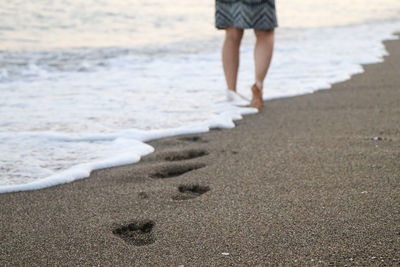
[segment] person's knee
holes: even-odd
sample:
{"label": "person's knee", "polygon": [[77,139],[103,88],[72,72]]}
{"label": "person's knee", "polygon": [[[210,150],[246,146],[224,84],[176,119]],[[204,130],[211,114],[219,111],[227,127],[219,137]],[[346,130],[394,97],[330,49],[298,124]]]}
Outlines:
{"label": "person's knee", "polygon": [[243,35],[243,30],[241,29],[239,29],[231,27],[226,29],[226,40],[236,44],[239,45],[242,39]]}
{"label": "person's knee", "polygon": [[271,30],[254,30],[255,35],[257,39],[262,38],[272,38],[274,35],[274,31],[273,29]]}

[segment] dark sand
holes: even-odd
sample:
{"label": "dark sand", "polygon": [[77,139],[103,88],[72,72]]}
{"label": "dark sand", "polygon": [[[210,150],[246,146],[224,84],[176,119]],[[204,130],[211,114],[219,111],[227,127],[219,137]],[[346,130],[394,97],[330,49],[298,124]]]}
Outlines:
{"label": "dark sand", "polygon": [[232,130],[215,130],[202,135],[170,138],[152,142],[157,151],[138,164],[97,171],[88,179],[43,190],[0,195],[1,218],[0,265],[64,265],[177,266],[280,265],[286,266],[323,265],[396,266],[400,261],[400,41],[391,41],[385,43],[391,55],[383,63],[365,66],[366,73],[355,76],[349,81],[334,85],[332,89],[298,97],[269,101],[260,114],[248,116]]}

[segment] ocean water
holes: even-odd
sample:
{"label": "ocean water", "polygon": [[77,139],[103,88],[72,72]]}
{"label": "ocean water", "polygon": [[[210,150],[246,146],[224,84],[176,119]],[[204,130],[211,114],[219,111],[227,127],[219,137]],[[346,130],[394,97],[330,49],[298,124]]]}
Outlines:
{"label": "ocean water", "polygon": [[[235,120],[241,119],[244,114],[256,113],[255,109],[243,107],[227,101],[226,92],[220,57],[220,50],[224,33],[214,28],[214,1],[174,0],[132,0],[128,1],[94,0],[83,1],[73,0],[62,1],[40,0],[29,2],[16,0],[0,2],[0,193],[38,189],[87,177],[92,170],[137,162],[143,156],[155,150],[145,142],[154,139],[181,134],[205,132],[212,128],[233,128]],[[398,38],[394,33],[400,30],[400,0],[355,0],[350,2],[343,0],[286,0],[277,2],[279,27],[276,31],[275,54],[265,86],[265,99],[295,96],[329,88],[333,83],[349,79],[352,75],[363,71],[361,64],[381,62],[387,53],[381,41]],[[252,31],[247,31],[242,45],[238,91],[249,98],[254,71],[252,53],[254,38]]]}

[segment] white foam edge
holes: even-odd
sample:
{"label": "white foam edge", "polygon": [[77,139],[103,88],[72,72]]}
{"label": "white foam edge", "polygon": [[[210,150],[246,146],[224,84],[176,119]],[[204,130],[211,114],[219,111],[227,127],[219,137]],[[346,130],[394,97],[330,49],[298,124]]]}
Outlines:
{"label": "white foam edge", "polygon": [[147,145],[148,147],[142,151],[133,153],[128,153],[122,154],[117,157],[112,157],[108,159],[89,163],[79,164],[59,173],[54,174],[48,177],[28,183],[24,184],[5,186],[0,187],[0,193],[5,193],[23,191],[36,190],[67,183],[88,177],[93,170],[108,168],[113,167],[135,163],[139,161],[141,157],[154,151],[153,147]]}
{"label": "white foam edge", "polygon": [[142,142],[141,149],[130,152],[125,151],[118,156],[92,162],[75,165],[65,170],[39,180],[23,184],[0,186],[0,193],[7,193],[42,189],[53,186],[68,183],[89,177],[92,171],[95,170],[126,165],[136,163],[144,156],[154,152],[154,148],[143,142],[174,136],[193,134],[197,134],[207,132],[214,128],[220,128],[229,129],[235,127],[234,121],[242,119],[242,115],[258,113],[257,109],[236,107],[228,103],[221,103],[216,109],[226,109],[215,117],[206,121],[188,126],[170,129],[143,131],[145,130],[130,129],[114,133],[78,135],[48,131],[39,133],[35,132],[30,132],[10,133],[4,132],[1,134],[3,139],[9,136],[35,138],[64,142],[71,142],[118,141],[122,139],[128,139],[134,141]]}

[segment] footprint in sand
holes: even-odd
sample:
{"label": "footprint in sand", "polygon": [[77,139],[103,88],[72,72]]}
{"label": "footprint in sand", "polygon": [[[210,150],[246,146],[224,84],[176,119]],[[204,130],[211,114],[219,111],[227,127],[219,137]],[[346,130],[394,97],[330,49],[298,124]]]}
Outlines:
{"label": "footprint in sand", "polygon": [[170,178],[179,176],[190,171],[202,168],[206,166],[205,164],[201,163],[186,163],[184,164],[180,163],[178,164],[173,164],[165,166],[159,167],[158,170],[150,175],[151,178],[160,179]]}
{"label": "footprint in sand", "polygon": [[179,193],[171,198],[174,200],[186,200],[198,197],[203,194],[209,191],[210,191],[210,187],[197,184],[194,184],[190,185],[180,185],[178,188]]}
{"label": "footprint in sand", "polygon": [[155,239],[152,232],[155,224],[152,220],[143,220],[141,221],[134,221],[127,224],[119,227],[113,230],[113,234],[117,235],[119,237],[129,244],[136,246],[144,246],[149,245],[155,242]]}
{"label": "footprint in sand", "polygon": [[179,140],[189,142],[195,142],[206,143],[209,141],[204,140],[199,136],[185,136],[180,138],[179,139]]}
{"label": "footprint in sand", "polygon": [[188,149],[190,150],[174,151],[170,151],[165,153],[164,160],[169,161],[176,161],[187,160],[201,157],[205,156],[209,154],[207,151],[199,149]]}
{"label": "footprint in sand", "polygon": [[188,150],[167,151],[163,152],[160,156],[163,160],[167,161],[171,161],[175,163],[173,163],[156,168],[156,171],[149,176],[152,178],[161,179],[174,177],[179,176],[190,171],[202,168],[206,166],[204,163],[194,162],[184,162],[185,160],[189,160],[201,157],[208,155],[208,152],[206,150],[198,149],[186,149]]}

